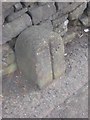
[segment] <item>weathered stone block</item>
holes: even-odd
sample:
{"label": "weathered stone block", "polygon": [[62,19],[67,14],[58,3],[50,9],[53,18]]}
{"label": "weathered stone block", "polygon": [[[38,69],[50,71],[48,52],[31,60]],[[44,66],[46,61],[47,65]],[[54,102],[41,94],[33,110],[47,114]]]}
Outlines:
{"label": "weathered stone block", "polygon": [[[44,28],[40,26],[34,26],[27,29],[23,32],[21,33],[16,42],[15,50],[16,54],[17,63],[20,70],[22,71],[23,75],[25,75],[28,80],[30,80],[31,84],[33,83],[36,84],[41,88],[50,83],[55,78],[60,77],[60,76],[64,71],[64,47],[63,42],[61,38],[58,34],[53,32],[50,30]],[[57,51],[56,53],[56,49],[58,49]],[[55,58],[51,57],[54,56]]]}
{"label": "weathered stone block", "polygon": [[69,21],[67,20],[69,19],[65,20],[62,24],[59,25],[58,23],[57,27],[54,27],[54,31],[61,35],[62,36],[67,32],[68,28],[67,26]]}
{"label": "weathered stone block", "polygon": [[49,20],[46,21],[41,23],[40,26],[41,26],[49,30],[53,31],[53,27],[51,21]]}
{"label": "weathered stone block", "polygon": [[82,14],[79,19],[83,25],[87,27],[90,26],[89,21],[88,15],[87,17],[85,14]]}
{"label": "weathered stone block", "polygon": [[38,5],[41,6],[47,4],[47,2],[38,2]]}
{"label": "weathered stone block", "polygon": [[10,47],[8,44],[5,44],[1,46],[0,44],[0,53],[2,49],[2,69],[0,65],[0,67],[2,70],[2,75],[7,75],[16,71],[17,67],[16,63],[15,62],[15,57],[14,52]]}
{"label": "weathered stone block", "polygon": [[27,28],[27,27],[32,25],[32,22],[30,16],[27,14],[25,14],[20,17],[11,22],[4,25],[2,29],[2,44],[10,40],[18,35],[26,28]]}
{"label": "weathered stone block", "polygon": [[30,7],[35,4],[34,3],[33,1],[31,2],[22,2],[22,4],[26,7]]}
{"label": "weathered stone block", "polygon": [[72,40],[76,37],[77,33],[72,31],[73,32],[69,31],[63,36],[64,45],[65,44],[66,44],[70,42],[72,42]]}
{"label": "weathered stone block", "polygon": [[8,21],[6,22],[10,22],[17,18],[21,16],[26,12],[29,10],[27,8],[23,8],[23,9],[19,11],[9,15],[6,20]]}
{"label": "weathered stone block", "polygon": [[81,2],[56,2],[57,7],[59,11],[59,15],[62,16],[65,14],[66,14],[72,11],[77,7],[83,3]]}
{"label": "weathered stone block", "polygon": [[85,9],[87,5],[87,3],[84,3],[82,4],[74,10],[75,11],[70,12],[69,17],[70,20],[74,20],[79,18],[81,16]]}
{"label": "weathered stone block", "polygon": [[21,3],[19,2],[17,2],[14,6],[15,12],[21,10],[23,7]]}
{"label": "weathered stone block", "polygon": [[65,16],[59,17],[56,19],[52,21],[53,27],[55,28],[59,26],[64,23],[67,19],[68,15],[63,15]]}
{"label": "weathered stone block", "polygon": [[15,2],[2,2],[2,13],[4,17],[5,18],[12,13],[14,13],[14,9],[13,4],[14,6]]}
{"label": "weathered stone block", "polygon": [[36,24],[40,23],[41,21],[46,20],[51,16],[54,14],[55,14],[56,10],[56,9],[53,3],[48,3],[50,4],[47,4],[43,6],[38,7],[28,11],[30,12],[30,13],[32,17],[33,23]]}
{"label": "weathered stone block", "polygon": [[90,0],[87,4],[87,14],[90,20]]}

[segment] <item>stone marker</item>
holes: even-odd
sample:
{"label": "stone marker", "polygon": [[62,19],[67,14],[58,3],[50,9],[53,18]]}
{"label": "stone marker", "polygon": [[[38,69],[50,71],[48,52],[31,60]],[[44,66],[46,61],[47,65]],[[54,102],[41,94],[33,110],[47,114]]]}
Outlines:
{"label": "stone marker", "polygon": [[55,33],[50,30],[43,28],[45,27],[36,26],[32,26],[34,27],[30,27],[21,33],[18,38],[16,42],[15,50],[17,62],[19,68],[23,74],[29,80],[31,84],[36,84],[41,88],[45,86],[51,82],[55,78],[56,78],[60,77],[62,73],[64,73],[65,68],[64,65],[64,47],[62,39],[59,34]]}
{"label": "stone marker", "polygon": [[23,14],[22,16],[17,19],[16,19],[13,21],[4,25],[2,29],[2,44],[10,40],[20,34],[23,30],[27,28],[27,27],[32,25],[32,22],[30,16],[27,14]]}

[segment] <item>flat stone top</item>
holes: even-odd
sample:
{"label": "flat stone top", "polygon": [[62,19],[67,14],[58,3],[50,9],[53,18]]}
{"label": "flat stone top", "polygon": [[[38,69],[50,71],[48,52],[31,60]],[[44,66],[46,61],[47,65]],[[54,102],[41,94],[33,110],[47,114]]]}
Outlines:
{"label": "flat stone top", "polygon": [[62,39],[60,35],[59,34],[52,31],[44,28],[45,27],[41,27],[36,25],[37,26],[33,26],[28,28],[20,34],[17,40],[17,45],[18,43],[18,39],[20,43],[21,41],[22,43],[22,39],[24,43],[22,44],[25,44],[25,42],[28,42],[28,44],[32,44],[33,45],[35,50],[38,50],[36,49],[41,48],[45,46],[49,43],[49,40],[53,40],[55,38],[60,39],[58,40],[62,41]]}

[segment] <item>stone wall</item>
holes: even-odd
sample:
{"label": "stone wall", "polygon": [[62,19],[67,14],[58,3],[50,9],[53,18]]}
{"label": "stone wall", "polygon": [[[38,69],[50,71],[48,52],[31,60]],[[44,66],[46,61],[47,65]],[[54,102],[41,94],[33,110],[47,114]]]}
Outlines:
{"label": "stone wall", "polygon": [[[59,48],[60,52],[59,50],[58,58],[56,54],[57,53],[53,53],[53,48],[55,48],[56,51],[54,52],[58,52],[56,48],[59,44],[57,40],[55,41],[57,42],[50,42],[51,48],[49,48],[49,51],[48,50],[49,45],[45,46],[47,47],[46,53],[51,54],[49,52],[52,52],[51,55],[55,56],[58,59],[53,59],[53,65],[55,68],[57,70],[58,67],[55,66],[54,65],[57,61],[58,63],[58,65],[64,64],[64,63],[57,60],[59,59],[62,61],[64,61],[64,57],[63,59],[64,54],[63,47],[64,49],[64,44],[65,44],[72,41],[72,39],[76,36],[77,32],[77,31],[72,30],[72,31],[69,30],[73,27],[80,26],[82,25],[86,27],[90,27],[89,17],[90,15],[90,2],[9,2],[3,2],[2,5],[2,41],[0,41],[0,45],[1,43],[4,50],[5,47],[5,53],[8,54],[8,44],[12,49],[12,51],[16,51],[17,51],[16,56],[17,58],[17,53],[20,52],[19,56],[21,55],[24,48],[20,46],[19,45],[19,44],[23,46],[23,44],[28,46],[29,47],[30,47],[30,43],[26,44],[24,40],[25,39],[24,36],[24,34],[27,40],[30,36],[30,35],[25,32],[28,30],[30,31],[34,30],[35,31],[30,33],[31,35],[35,33],[35,36],[31,38],[33,39],[37,39],[34,37],[36,36],[38,37],[37,33],[40,34],[41,40],[43,36],[48,39],[52,39],[49,36],[50,33],[50,36],[52,31],[54,35],[56,33],[58,34],[54,36],[54,38],[59,35],[63,42],[62,47]],[[5,69],[6,70],[5,74],[7,74],[10,72],[6,72],[8,71],[12,72],[16,70],[16,66],[15,61],[14,59],[13,62],[7,62],[8,57],[4,57],[6,58],[7,65],[4,64],[5,60],[3,60],[3,69]],[[32,28],[36,26],[37,26],[43,29],[38,32],[36,32],[35,29]],[[41,34],[45,34],[42,32],[46,30],[46,28],[48,32],[46,32],[48,36],[48,38],[44,35]],[[62,68],[59,71],[61,70],[61,73],[62,73],[64,66],[58,66]],[[14,54],[14,52],[12,52],[12,57],[11,58],[15,59]],[[34,45],[34,48],[38,47],[39,45],[38,46],[39,43],[36,44],[38,45]],[[28,47],[26,47],[24,52],[28,52],[26,48]],[[18,40],[19,38],[20,40],[23,35],[22,41]],[[44,59],[41,60],[44,61],[45,57],[40,56]],[[48,40],[47,44],[49,44],[49,40]],[[24,67],[26,65],[22,65],[24,69]],[[40,55],[44,55],[45,53],[44,53]],[[30,57],[29,55],[25,57]],[[53,67],[49,69],[54,69]],[[45,69],[44,68],[42,74],[43,73]],[[27,41],[29,42],[34,41],[30,40],[32,41]],[[49,62],[52,62],[52,61],[49,60]],[[9,66],[10,66],[10,70],[9,71]],[[24,53],[23,56],[21,57],[24,57]],[[34,57],[37,58],[38,60],[38,57]],[[24,71],[25,73],[25,70],[21,70]],[[56,72],[59,74],[61,74],[60,73]],[[19,47],[19,48],[17,47],[18,45]],[[51,56],[47,57],[49,58]],[[18,56],[17,60],[19,58]],[[49,64],[48,61],[47,64]],[[54,70],[51,71],[54,72]],[[40,74],[38,73],[37,73],[35,74]],[[38,84],[40,82],[39,80]],[[37,49],[36,52],[37,54]],[[20,61],[21,59],[18,60]],[[40,59],[39,62],[41,61]],[[20,64],[19,62],[17,63]],[[8,69],[5,68],[7,68],[8,66]],[[52,78],[51,76],[50,79]]]}

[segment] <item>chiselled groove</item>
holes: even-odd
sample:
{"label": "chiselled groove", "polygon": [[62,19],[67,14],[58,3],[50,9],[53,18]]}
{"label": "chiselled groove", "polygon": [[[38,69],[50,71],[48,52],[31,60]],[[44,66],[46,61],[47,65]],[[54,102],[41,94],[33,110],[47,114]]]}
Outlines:
{"label": "chiselled groove", "polygon": [[48,46],[49,45],[50,56],[51,58],[51,63],[52,75],[52,79],[55,79],[54,72],[53,62],[53,58],[52,49],[50,41],[49,42]]}

